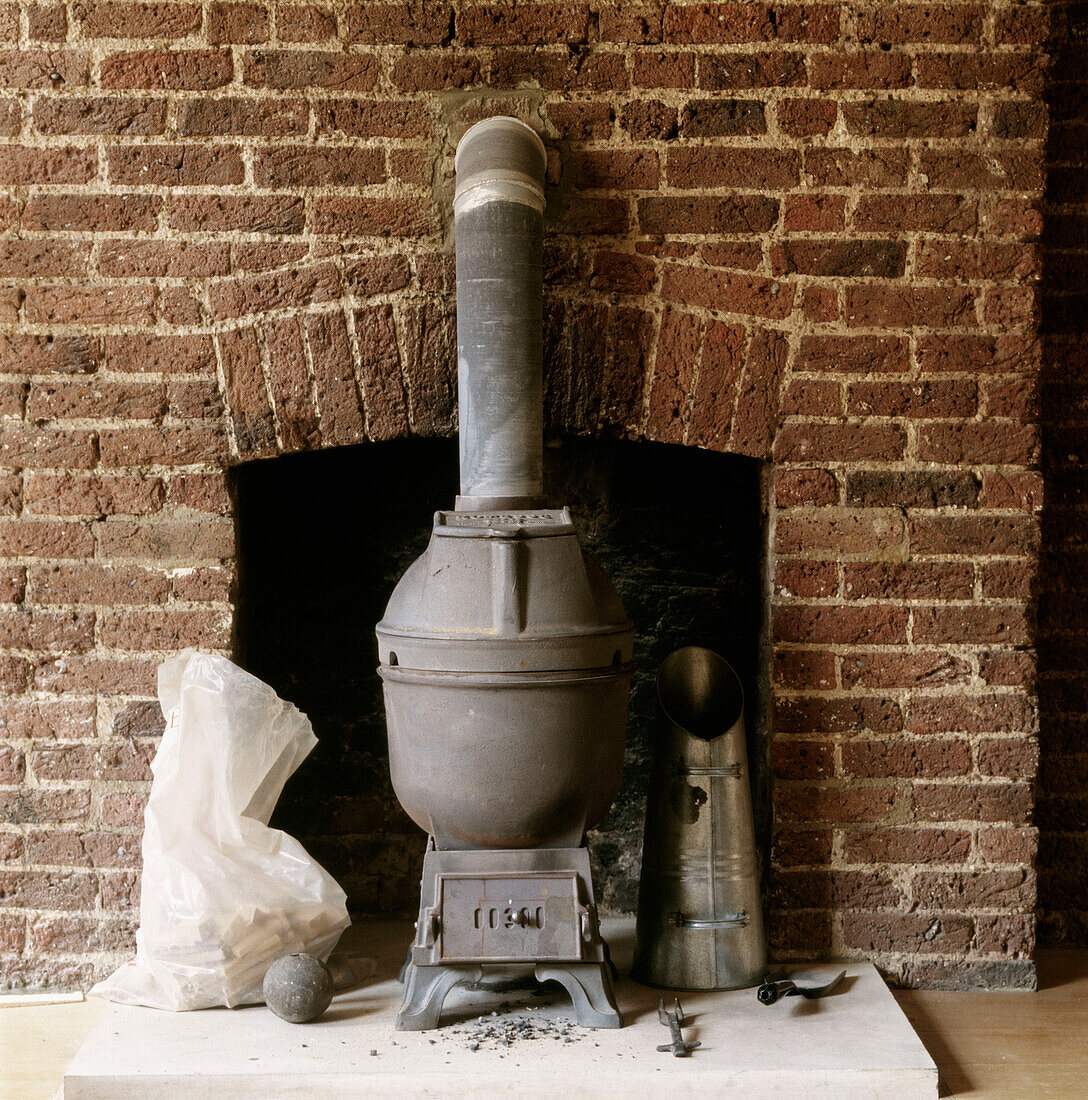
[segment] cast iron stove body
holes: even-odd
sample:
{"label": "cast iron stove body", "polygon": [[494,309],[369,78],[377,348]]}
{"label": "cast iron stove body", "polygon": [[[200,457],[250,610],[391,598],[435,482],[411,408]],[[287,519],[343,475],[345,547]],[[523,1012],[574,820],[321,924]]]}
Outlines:
{"label": "cast iron stove body", "polygon": [[515,119],[491,118],[472,128],[458,145],[456,215],[461,491],[454,510],[437,512],[428,548],[399,581],[377,630],[394,790],[408,814],[429,834],[416,935],[404,973],[406,989],[397,1028],[416,1031],[437,1026],[443,998],[457,983],[557,980],[570,992],[579,1021],[587,1026],[620,1027],[605,944],[600,935],[584,835],[608,810],[620,784],[634,631],[609,580],[581,551],[568,510],[542,507],[542,322],[541,228],[546,152],[537,134]]}

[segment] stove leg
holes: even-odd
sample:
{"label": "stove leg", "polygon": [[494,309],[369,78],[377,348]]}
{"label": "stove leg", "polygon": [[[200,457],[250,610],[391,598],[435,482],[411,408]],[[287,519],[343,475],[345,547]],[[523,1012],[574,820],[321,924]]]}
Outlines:
{"label": "stove leg", "polygon": [[535,969],[535,976],[538,981],[554,980],[560,983],[570,995],[579,1025],[594,1028],[618,1028],[624,1025],[615,1001],[610,975],[604,963],[582,963],[562,966],[550,965],[538,965]]}
{"label": "stove leg", "polygon": [[[443,1001],[450,990],[459,982],[473,980],[473,972],[462,972],[439,966],[419,966],[408,962],[405,975],[405,992],[400,1011],[396,1019],[396,1031],[420,1031],[438,1028]],[[478,972],[475,980],[479,980]]]}

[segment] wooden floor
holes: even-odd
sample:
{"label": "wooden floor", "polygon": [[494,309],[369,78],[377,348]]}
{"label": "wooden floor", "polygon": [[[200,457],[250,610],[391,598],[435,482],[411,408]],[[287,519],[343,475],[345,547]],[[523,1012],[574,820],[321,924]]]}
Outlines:
{"label": "wooden floor", "polygon": [[[895,995],[941,1070],[942,1096],[989,1100],[1012,1098],[1088,1098],[1088,951],[1047,951],[1039,956],[1040,991],[1036,993],[951,993],[903,991]],[[93,1000],[79,1004],[0,1008],[0,1096],[5,1100],[49,1100],[58,1088],[65,1069],[103,1005]]]}

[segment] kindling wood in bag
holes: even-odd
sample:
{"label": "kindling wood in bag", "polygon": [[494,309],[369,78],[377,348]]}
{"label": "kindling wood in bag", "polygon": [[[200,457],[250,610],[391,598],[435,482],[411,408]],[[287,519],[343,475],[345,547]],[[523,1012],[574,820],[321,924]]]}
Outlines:
{"label": "kindling wood in bag", "polygon": [[152,765],[153,777],[142,843],[143,868],[136,958],[90,991],[118,1002],[177,1010],[262,1002],[262,980],[271,963],[284,954],[304,951],[326,960],[349,921],[344,891],[295,839],[267,824],[284,785],[317,743],[310,722],[296,707],[279,698],[273,689],[228,660],[189,649],[159,666],[158,694],[167,727]]}

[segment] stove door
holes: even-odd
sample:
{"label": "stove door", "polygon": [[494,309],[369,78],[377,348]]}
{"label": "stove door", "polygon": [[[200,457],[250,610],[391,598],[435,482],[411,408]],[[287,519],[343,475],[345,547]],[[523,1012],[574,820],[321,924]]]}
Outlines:
{"label": "stove door", "polygon": [[578,961],[582,959],[582,927],[588,913],[578,898],[578,876],[575,871],[483,874],[439,874],[438,879],[439,916],[437,944],[439,960],[444,963],[494,962],[539,960]]}

